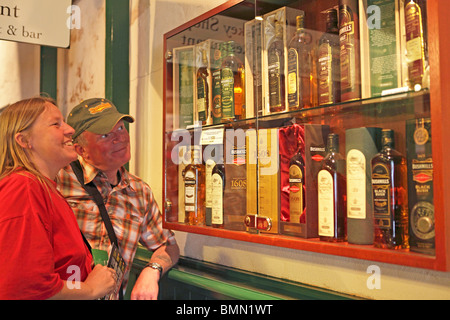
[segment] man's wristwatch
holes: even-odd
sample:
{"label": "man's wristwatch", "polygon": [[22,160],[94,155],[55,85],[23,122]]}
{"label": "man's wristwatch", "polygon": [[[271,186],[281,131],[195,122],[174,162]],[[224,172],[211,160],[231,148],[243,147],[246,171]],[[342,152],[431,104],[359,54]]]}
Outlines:
{"label": "man's wristwatch", "polygon": [[161,277],[163,272],[163,268],[160,264],[155,262],[152,262],[150,263],[146,266],[159,271],[160,277]]}

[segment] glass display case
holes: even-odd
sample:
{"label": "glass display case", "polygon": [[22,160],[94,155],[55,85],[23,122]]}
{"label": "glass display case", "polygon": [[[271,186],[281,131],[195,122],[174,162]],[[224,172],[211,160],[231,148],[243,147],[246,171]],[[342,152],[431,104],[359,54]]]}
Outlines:
{"label": "glass display case", "polygon": [[441,59],[449,50],[444,34],[446,8],[444,1],[416,0],[349,0],[245,1],[231,0],[165,34],[164,107],[164,226],[169,229],[335,255],[445,271],[449,269],[449,187],[445,178],[450,177],[443,162],[448,153],[443,138],[449,134],[446,78]]}

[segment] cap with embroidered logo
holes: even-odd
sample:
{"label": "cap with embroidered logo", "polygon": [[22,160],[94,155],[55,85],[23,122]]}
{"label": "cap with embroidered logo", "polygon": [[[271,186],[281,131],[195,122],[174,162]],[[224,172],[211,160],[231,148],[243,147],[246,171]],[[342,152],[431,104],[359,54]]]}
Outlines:
{"label": "cap with embroidered logo", "polygon": [[76,139],[82,132],[87,131],[97,134],[108,134],[121,119],[131,123],[135,121],[133,117],[129,115],[120,113],[112,102],[103,98],[92,98],[83,101],[72,109],[67,118],[67,122],[75,131],[71,139]]}

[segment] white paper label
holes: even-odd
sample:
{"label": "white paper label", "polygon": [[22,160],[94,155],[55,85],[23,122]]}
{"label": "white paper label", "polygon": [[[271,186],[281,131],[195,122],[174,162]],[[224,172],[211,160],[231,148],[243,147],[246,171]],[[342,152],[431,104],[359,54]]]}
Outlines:
{"label": "white paper label", "polygon": [[347,217],[357,219],[366,219],[366,160],[363,153],[360,150],[352,149],[347,154]]}

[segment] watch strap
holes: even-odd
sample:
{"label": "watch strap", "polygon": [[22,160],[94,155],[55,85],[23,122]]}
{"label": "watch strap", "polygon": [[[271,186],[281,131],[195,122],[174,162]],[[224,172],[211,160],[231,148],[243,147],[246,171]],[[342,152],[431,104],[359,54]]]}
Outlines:
{"label": "watch strap", "polygon": [[163,268],[159,263],[153,262],[149,262],[151,263],[148,263],[146,267],[150,267],[151,268],[159,271],[160,275],[161,278],[163,272]]}

